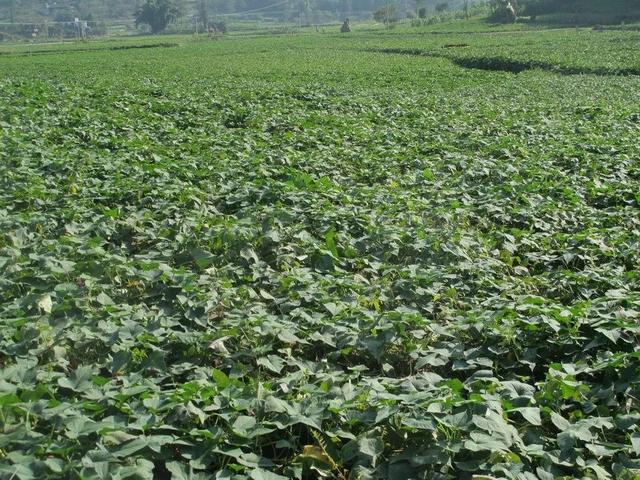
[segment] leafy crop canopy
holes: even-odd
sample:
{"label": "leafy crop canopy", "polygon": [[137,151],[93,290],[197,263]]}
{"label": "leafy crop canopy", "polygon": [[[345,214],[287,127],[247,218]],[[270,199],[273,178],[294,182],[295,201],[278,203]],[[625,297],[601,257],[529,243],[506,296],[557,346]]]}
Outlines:
{"label": "leafy crop canopy", "polygon": [[[180,38],[181,47],[111,50],[112,44],[49,47],[25,57],[16,46],[0,59],[0,479],[81,478],[355,479],[560,478],[633,479],[640,469],[639,275],[640,212],[638,62],[629,55],[638,39],[628,32],[555,31],[530,33],[419,35],[398,31],[194,42]],[[518,73],[472,67],[477,58],[506,59],[532,66]]]}

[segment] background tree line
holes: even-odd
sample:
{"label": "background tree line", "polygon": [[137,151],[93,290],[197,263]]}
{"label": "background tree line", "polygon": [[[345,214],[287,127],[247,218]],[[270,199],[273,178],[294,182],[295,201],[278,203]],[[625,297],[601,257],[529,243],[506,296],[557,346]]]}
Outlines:
{"label": "background tree line", "polygon": [[327,18],[338,19],[348,17],[358,20],[374,18],[388,20],[392,11],[395,19],[417,16],[423,18],[428,15],[467,9],[483,4],[492,9],[494,19],[500,21],[510,21],[514,19],[509,9],[511,7],[515,16],[539,17],[565,14],[565,19],[600,19],[600,23],[612,23],[640,18],[640,0],[283,0],[61,0],[0,0],[0,23],[52,21],[67,22],[77,18],[90,21],[138,20],[139,24],[146,23],[153,32],[163,31],[165,25],[179,18],[188,19],[196,18],[209,20],[217,17],[246,13],[252,18],[263,18],[304,23],[320,23]]}
{"label": "background tree line", "polygon": [[[285,20],[296,18],[307,10],[314,12],[330,12],[338,16],[351,14],[357,17],[370,18],[375,11],[390,4],[402,12],[425,8],[430,11],[435,11],[436,5],[446,3],[449,10],[461,9],[466,0],[287,0],[283,1],[273,0],[168,0],[168,4],[182,16],[191,16],[201,14],[204,10],[208,16],[223,15],[248,12]],[[40,21],[44,19],[63,21],[69,21],[76,17],[103,21],[132,19],[136,13],[148,3],[160,5],[165,3],[164,0],[93,0],[0,0],[0,22],[21,22]],[[476,0],[478,4],[485,0]]]}

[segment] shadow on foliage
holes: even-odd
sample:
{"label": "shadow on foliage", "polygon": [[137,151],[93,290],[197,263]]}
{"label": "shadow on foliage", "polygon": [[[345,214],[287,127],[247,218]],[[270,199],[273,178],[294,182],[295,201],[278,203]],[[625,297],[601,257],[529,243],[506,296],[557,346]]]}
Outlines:
{"label": "shadow on foliage", "polygon": [[374,49],[368,51],[372,52],[396,55],[408,55],[447,59],[456,65],[468,69],[514,73],[521,73],[528,70],[541,70],[562,75],[586,75],[609,76],[629,76],[640,75],[640,68],[635,67],[623,68],[594,67],[561,65],[533,60],[517,60],[500,57],[473,57],[459,58],[438,52],[415,49]]}
{"label": "shadow on foliage", "polygon": [[55,54],[55,55],[67,53],[89,52],[110,51],[130,50],[135,49],[171,48],[180,46],[178,43],[173,43],[163,42],[165,43],[160,43],[137,45],[125,45],[105,47],[89,48],[91,47],[83,48],[53,49],[44,49],[15,52],[9,51],[1,51],[0,55],[5,56],[27,56],[36,55]]}

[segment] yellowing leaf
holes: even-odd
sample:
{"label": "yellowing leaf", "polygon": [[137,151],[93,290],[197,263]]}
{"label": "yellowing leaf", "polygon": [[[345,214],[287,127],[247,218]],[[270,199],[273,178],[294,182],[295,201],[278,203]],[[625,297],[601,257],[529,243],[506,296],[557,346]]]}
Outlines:
{"label": "yellowing leaf", "polygon": [[303,453],[299,456],[315,460],[326,464],[330,466],[332,462],[328,455],[319,447],[315,445],[305,445],[303,449]]}
{"label": "yellowing leaf", "polygon": [[51,313],[53,304],[52,300],[50,295],[46,294],[40,298],[37,304],[38,308],[45,313]]}

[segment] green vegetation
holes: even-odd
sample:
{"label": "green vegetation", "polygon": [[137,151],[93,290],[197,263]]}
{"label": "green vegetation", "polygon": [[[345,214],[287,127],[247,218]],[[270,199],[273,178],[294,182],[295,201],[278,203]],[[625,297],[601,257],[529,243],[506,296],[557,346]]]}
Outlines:
{"label": "green vegetation", "polygon": [[435,27],[328,34],[206,40],[178,37],[57,45],[0,47],[0,479],[82,478],[355,479],[564,478],[635,479],[640,473],[640,74],[637,32],[580,30],[514,31],[463,22]]}
{"label": "green vegetation", "polygon": [[[349,16],[360,18],[370,17],[372,12],[391,3],[397,6],[405,14],[405,10],[414,10],[417,5],[432,12],[442,0],[419,0],[390,2],[386,0],[287,0],[283,1],[271,0],[174,0],[179,6],[183,7],[186,15],[197,14],[202,16],[203,8],[210,16],[248,12],[256,15],[298,22],[301,14],[305,22],[307,13],[312,17],[307,20],[320,23],[323,18]],[[96,20],[121,20],[125,18],[133,18],[134,13],[146,0],[64,0],[54,0],[47,2],[40,0],[0,0],[0,22],[5,21],[27,22],[40,21],[46,18],[72,20],[75,15],[85,19],[89,16]],[[463,8],[467,0],[452,0],[445,3],[451,8]]]}
{"label": "green vegetation", "polygon": [[636,21],[640,19],[640,3],[636,0],[529,0],[522,3],[524,15],[535,17],[538,22],[591,25],[596,24],[617,24],[624,22]]}
{"label": "green vegetation", "polygon": [[164,32],[168,25],[175,22],[179,17],[181,13],[178,3],[171,0],[146,0],[144,4],[140,7],[136,13],[136,26],[143,24],[149,25],[151,32],[155,34]]}

